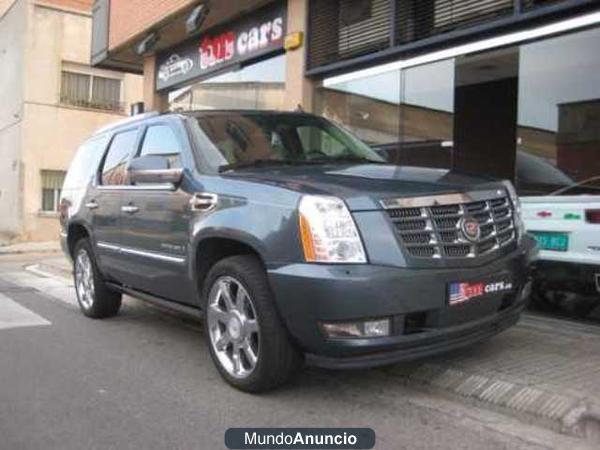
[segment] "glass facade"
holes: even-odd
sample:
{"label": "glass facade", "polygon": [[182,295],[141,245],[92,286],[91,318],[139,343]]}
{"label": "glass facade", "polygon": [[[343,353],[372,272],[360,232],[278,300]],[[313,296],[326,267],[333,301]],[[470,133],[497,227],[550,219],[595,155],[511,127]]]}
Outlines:
{"label": "glass facade", "polygon": [[519,70],[518,129],[519,159],[523,160],[523,164],[517,164],[517,183],[524,192],[530,194],[544,194],[576,182],[583,184],[571,192],[600,192],[600,112],[600,53],[597,48],[600,43],[600,28],[521,46]]}
{"label": "glass facade", "polygon": [[235,70],[226,72],[196,83],[170,95],[171,109],[178,110],[233,109],[276,110],[282,110],[285,87],[285,80],[286,60],[285,55],[279,55]]}
{"label": "glass facade", "polygon": [[583,182],[583,186],[568,191],[598,192],[600,172],[600,54],[597,49],[600,38],[600,28],[580,32],[517,46],[461,56],[424,65],[381,73],[334,84],[330,82],[318,89],[316,107],[318,113],[341,123],[377,149],[383,156],[398,164],[436,167],[513,179],[523,195],[546,194],[566,185]]}

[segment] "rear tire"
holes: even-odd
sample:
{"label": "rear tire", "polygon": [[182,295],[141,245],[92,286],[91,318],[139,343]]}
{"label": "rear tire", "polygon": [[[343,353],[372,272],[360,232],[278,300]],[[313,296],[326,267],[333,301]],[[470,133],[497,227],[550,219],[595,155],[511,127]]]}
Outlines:
{"label": "rear tire", "polygon": [[273,389],[285,383],[299,367],[302,361],[301,355],[292,344],[275,308],[274,300],[263,265],[256,257],[249,255],[240,255],[226,258],[215,264],[208,274],[204,283],[203,298],[203,306],[205,313],[204,330],[212,359],[221,375],[231,386],[246,392],[256,393]]}
{"label": "rear tire", "polygon": [[75,246],[73,251],[74,277],[75,288],[80,308],[84,315],[91,318],[104,318],[113,316],[117,314],[120,308],[122,300],[122,295],[108,287],[103,279],[97,265],[89,239],[84,238],[78,241]]}

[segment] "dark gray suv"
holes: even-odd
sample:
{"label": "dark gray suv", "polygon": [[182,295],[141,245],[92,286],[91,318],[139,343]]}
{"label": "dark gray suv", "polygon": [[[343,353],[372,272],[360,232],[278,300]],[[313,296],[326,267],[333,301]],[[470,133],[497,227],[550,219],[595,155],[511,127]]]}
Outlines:
{"label": "dark gray suv", "polygon": [[536,252],[534,241],[523,231],[518,201],[511,183],[470,177],[449,171],[388,165],[375,151],[339,126],[310,114],[248,111],[215,111],[180,114],[145,114],[102,129],[81,146],[69,170],[61,197],[62,246],[74,263],[74,278],[79,304],[84,314],[97,319],[117,314],[124,293],[158,304],[202,316],[210,354],[224,379],[241,390],[257,392],[282,384],[304,361],[327,368],[360,368],[424,357],[482,340],[516,323],[529,295],[529,265]]}

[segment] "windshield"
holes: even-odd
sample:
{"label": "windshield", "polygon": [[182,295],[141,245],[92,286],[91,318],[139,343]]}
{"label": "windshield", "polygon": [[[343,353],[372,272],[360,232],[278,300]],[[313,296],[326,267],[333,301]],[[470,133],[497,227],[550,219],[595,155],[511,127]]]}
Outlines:
{"label": "windshield", "polygon": [[198,125],[220,154],[220,161],[217,167],[229,167],[242,166],[268,162],[313,163],[324,163],[350,161],[360,161],[381,163],[385,161],[374,150],[342,128],[322,118],[305,114],[266,114],[244,113],[229,113],[225,114],[209,114],[196,117]]}

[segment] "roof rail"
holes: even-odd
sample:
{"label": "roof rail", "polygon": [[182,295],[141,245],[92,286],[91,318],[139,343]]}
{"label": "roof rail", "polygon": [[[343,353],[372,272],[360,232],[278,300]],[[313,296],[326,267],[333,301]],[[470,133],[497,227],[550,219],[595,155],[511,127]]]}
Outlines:
{"label": "roof rail", "polygon": [[152,111],[145,113],[136,115],[107,125],[102,127],[95,132],[94,135],[100,134],[109,131],[114,128],[120,127],[120,126],[132,123],[160,115],[160,113],[156,111]]}

